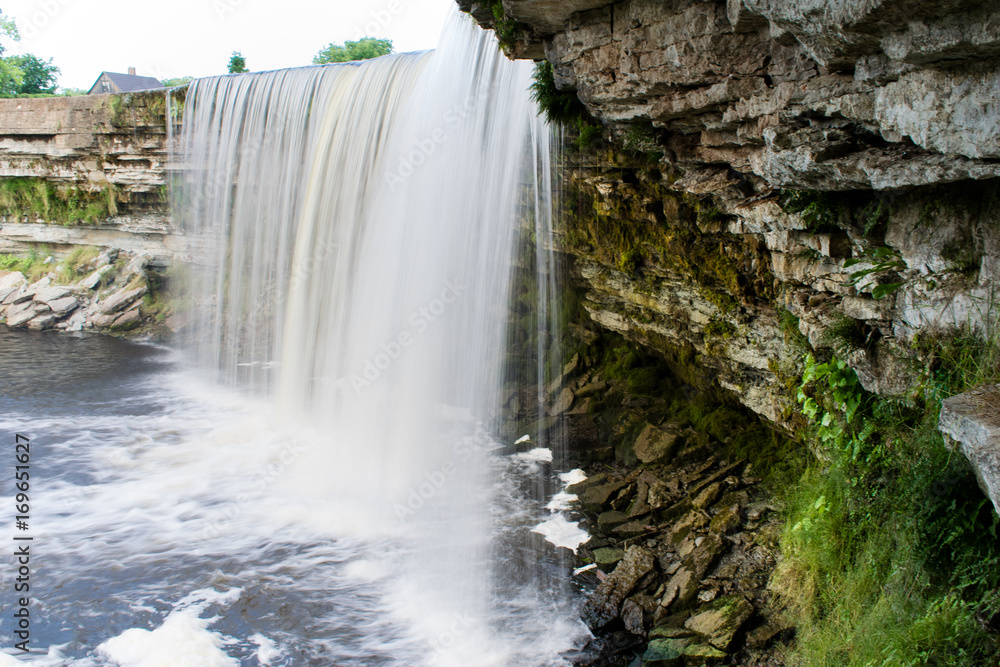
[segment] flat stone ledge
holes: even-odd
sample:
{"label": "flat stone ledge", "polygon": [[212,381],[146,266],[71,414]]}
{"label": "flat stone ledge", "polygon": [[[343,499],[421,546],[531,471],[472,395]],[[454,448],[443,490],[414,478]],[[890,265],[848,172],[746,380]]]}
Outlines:
{"label": "flat stone ledge", "polygon": [[993,503],[995,510],[1000,514],[1000,385],[986,385],[943,401],[938,429],[946,436],[946,442],[953,448],[956,444],[972,464],[980,486]]}

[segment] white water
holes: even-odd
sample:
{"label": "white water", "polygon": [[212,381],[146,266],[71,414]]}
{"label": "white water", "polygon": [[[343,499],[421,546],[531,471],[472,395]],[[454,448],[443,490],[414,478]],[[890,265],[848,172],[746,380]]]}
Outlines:
{"label": "white water", "polygon": [[[198,327],[189,341],[201,369],[217,371],[214,380],[181,369],[165,350],[149,352],[157,361],[132,384],[117,382],[133,362],[107,362],[114,392],[99,402],[72,395],[73,414],[62,414],[56,403],[9,411],[0,417],[0,430],[36,433],[41,477],[33,510],[40,565],[32,662],[41,665],[284,665],[454,665],[463,667],[564,665],[561,655],[587,638],[565,579],[568,565],[529,534],[550,512],[519,491],[547,480],[552,452],[538,447],[529,457],[499,457],[492,423],[499,407],[511,261],[521,222],[533,219],[539,234],[551,225],[548,132],[528,97],[530,65],[507,62],[490,36],[456,17],[436,53],[393,56],[365,63],[198,80],[189,91],[180,143],[186,176],[176,191],[176,213],[193,233],[216,235],[219,242],[195,277]],[[3,618],[0,639],[10,647],[11,625]]]}

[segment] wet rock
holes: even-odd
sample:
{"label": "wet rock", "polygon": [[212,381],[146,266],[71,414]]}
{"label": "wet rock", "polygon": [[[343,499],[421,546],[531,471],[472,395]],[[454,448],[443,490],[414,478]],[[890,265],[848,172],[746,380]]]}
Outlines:
{"label": "wet rock", "polygon": [[572,405],[574,400],[574,395],[571,389],[565,387],[559,394],[559,395],[547,411],[550,416],[558,416],[568,411]]}
{"label": "wet rock", "polygon": [[597,379],[590,382],[576,391],[576,397],[582,399],[604,392],[608,388],[608,384],[602,380]]}
{"label": "wet rock", "polygon": [[715,534],[711,534],[684,559],[682,565],[667,583],[666,590],[660,605],[664,607],[675,605],[684,606],[693,600],[705,575],[715,564],[724,551],[724,544],[722,538]]}
{"label": "wet rock", "polygon": [[117,329],[122,329],[134,327],[141,322],[141,317],[139,308],[136,306],[114,320],[111,326]]}
{"label": "wet rock", "polygon": [[687,628],[664,625],[653,628],[649,633],[649,639],[664,638],[688,638],[692,637],[696,634]]}
{"label": "wet rock", "polygon": [[720,534],[727,534],[737,529],[741,525],[740,512],[740,508],[737,504],[724,509],[717,514],[712,520],[709,527],[711,531]]}
{"label": "wet rock", "polygon": [[623,603],[620,616],[627,630],[634,635],[645,636],[646,634],[644,623],[644,611],[641,605],[635,600],[630,598]]}
{"label": "wet rock", "polygon": [[625,556],[615,569],[598,587],[585,603],[581,612],[581,617],[591,630],[597,632],[619,616],[622,603],[642,578],[653,570],[655,561],[652,553],[646,549],[636,546],[630,546],[626,552]]}
{"label": "wet rock", "polygon": [[685,623],[685,627],[707,638],[709,644],[724,651],[730,647],[736,634],[754,613],[753,607],[741,596],[729,596],[718,599],[705,609],[693,616]]}
{"label": "wet rock", "polygon": [[649,491],[649,487],[646,481],[640,478],[637,484],[636,493],[633,502],[629,508],[627,513],[630,518],[632,518],[644,515],[651,511],[651,507],[648,501]]}
{"label": "wet rock", "polygon": [[26,302],[28,306],[18,309],[12,308],[8,309],[6,323],[9,328],[18,328],[25,325],[37,315],[36,310],[32,307],[31,302]]}
{"label": "wet rock", "polygon": [[670,530],[670,539],[675,543],[679,543],[691,533],[691,531],[700,529],[709,525],[710,521],[710,517],[701,510],[693,509],[682,517],[674,522]]}
{"label": "wet rock", "polygon": [[600,514],[597,521],[597,525],[599,532],[605,533],[618,526],[628,521],[627,515],[620,511],[612,510]]}
{"label": "wet rock", "polygon": [[671,458],[683,445],[684,441],[680,433],[675,430],[665,430],[647,423],[635,441],[634,452],[637,458],[643,463],[650,464]]}
{"label": "wet rock", "polygon": [[635,494],[635,488],[634,484],[629,483],[626,487],[622,488],[612,499],[610,502],[611,507],[615,510],[624,511],[632,504],[632,500]]}
{"label": "wet rock", "polygon": [[675,478],[667,481],[655,481],[650,484],[647,496],[648,503],[651,509],[658,509],[669,506],[675,502],[679,495],[679,482]]}
{"label": "wet rock", "polygon": [[589,476],[585,479],[574,484],[570,485],[566,488],[566,492],[575,495],[579,495],[589,488],[608,483],[610,475],[605,472],[601,472]]}
{"label": "wet rock", "polygon": [[578,494],[579,501],[585,510],[593,512],[600,512],[604,507],[620,490],[629,484],[622,481],[620,482],[612,482],[587,488]]}
{"label": "wet rock", "polygon": [[546,395],[552,395],[565,385],[568,378],[578,367],[580,363],[580,358],[579,354],[575,354],[573,358],[564,366],[559,376],[555,378],[546,388]]}
{"label": "wet rock", "polygon": [[133,289],[124,289],[120,290],[104,301],[99,305],[99,311],[106,316],[115,313],[124,309],[147,292],[147,285],[142,285]]}
{"label": "wet rock", "polygon": [[625,553],[624,549],[605,547],[594,550],[593,555],[593,559],[598,568],[606,572],[610,572],[624,557]]}
{"label": "wet rock", "polygon": [[650,641],[645,652],[642,657],[643,664],[671,667],[683,665],[683,651],[692,641],[688,638],[665,638]]}
{"label": "wet rock", "polygon": [[631,521],[618,526],[613,530],[614,534],[620,538],[625,540],[634,538],[656,530],[656,527],[640,521]]}
{"label": "wet rock", "polygon": [[692,505],[698,509],[704,509],[712,505],[720,496],[723,488],[719,482],[711,484],[696,496],[692,498]]}
{"label": "wet rock", "polygon": [[44,330],[53,326],[56,322],[56,318],[50,314],[46,313],[37,316],[28,322],[27,327],[32,330]]}
{"label": "wet rock", "polygon": [[747,633],[746,640],[747,645],[754,648],[763,647],[782,635],[789,633],[793,628],[779,618],[773,617],[762,625]]}

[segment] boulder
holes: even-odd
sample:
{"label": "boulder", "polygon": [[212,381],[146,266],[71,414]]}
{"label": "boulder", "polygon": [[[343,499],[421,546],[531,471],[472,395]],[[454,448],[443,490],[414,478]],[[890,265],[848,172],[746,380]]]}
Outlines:
{"label": "boulder", "polygon": [[653,570],[655,562],[652,552],[644,548],[632,545],[626,552],[624,557],[615,569],[598,587],[582,607],[581,617],[592,631],[597,632],[619,616],[623,602],[643,577]]}
{"label": "boulder", "polygon": [[113,270],[113,266],[109,264],[101,267],[94,271],[79,283],[81,286],[89,290],[95,290],[100,283],[104,275]]}
{"label": "boulder", "polygon": [[727,534],[733,531],[741,525],[740,509],[739,505],[732,505],[720,511],[712,520],[709,527],[712,532],[720,534]]}
{"label": "boulder", "polygon": [[39,289],[35,292],[34,300],[43,303],[48,303],[65,298],[71,294],[70,289],[60,286],[56,286],[54,287],[47,287]]}
{"label": "boulder", "polygon": [[23,286],[18,291],[8,296],[4,302],[9,304],[16,305],[32,301],[35,295],[35,291],[29,287]]}
{"label": "boulder", "polygon": [[147,292],[147,285],[142,285],[133,289],[122,289],[117,292],[100,304],[99,309],[102,314],[109,315],[125,309],[128,306]]}
{"label": "boulder", "polygon": [[593,559],[598,568],[605,572],[609,572],[624,558],[625,552],[623,549],[607,547],[596,549],[593,553]]}
{"label": "boulder", "polygon": [[604,533],[628,521],[628,517],[625,513],[615,510],[611,510],[600,514],[597,521],[597,525],[599,532]]}
{"label": "boulder", "polygon": [[25,325],[37,315],[36,310],[31,306],[29,301],[29,307],[21,309],[15,312],[8,310],[7,317],[7,326],[11,328],[19,328]]}
{"label": "boulder", "polygon": [[68,314],[77,308],[79,303],[75,297],[71,296],[68,296],[47,302],[47,304],[51,309],[53,314],[58,318],[60,318]]}
{"label": "boulder", "polygon": [[754,608],[741,596],[728,596],[715,600],[702,611],[693,616],[685,623],[685,627],[707,638],[708,643],[720,650],[725,651],[730,647],[736,634],[754,613]]}
{"label": "boulder", "polygon": [[47,313],[38,315],[28,322],[27,327],[33,330],[42,330],[47,329],[54,325],[56,321],[55,317],[49,313]]}
{"label": "boulder", "polygon": [[574,399],[574,395],[571,389],[565,387],[560,393],[548,410],[548,414],[554,417],[562,414],[569,410],[573,403]]}
{"label": "boulder", "polygon": [[1,291],[19,287],[26,283],[25,277],[21,272],[13,271],[0,276],[0,293]]}
{"label": "boulder", "polygon": [[122,315],[115,319],[111,326],[114,328],[130,328],[140,323],[141,321],[141,314],[138,306],[132,308]]}
{"label": "boulder", "polygon": [[720,496],[722,491],[722,487],[719,481],[711,484],[700,492],[696,496],[692,498],[692,506],[698,509],[705,509],[713,504]]}
{"label": "boulder", "polygon": [[684,443],[683,439],[678,431],[661,429],[651,424],[646,424],[635,441],[634,450],[636,456],[640,462],[650,464],[668,459],[674,455]]}
{"label": "boulder", "polygon": [[585,510],[596,512],[600,512],[621,489],[625,488],[629,483],[622,481],[620,482],[612,482],[595,486],[591,486],[578,494],[579,501]]}
{"label": "boulder", "polygon": [[945,400],[942,405],[938,427],[947,437],[952,447],[957,443],[961,451],[971,463],[980,486],[992,502],[995,510],[1000,514],[1000,385],[987,385]]}

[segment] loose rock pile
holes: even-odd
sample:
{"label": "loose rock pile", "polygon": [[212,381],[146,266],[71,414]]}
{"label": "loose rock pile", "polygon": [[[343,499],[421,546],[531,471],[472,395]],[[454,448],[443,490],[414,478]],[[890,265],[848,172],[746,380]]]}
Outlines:
{"label": "loose rock pile", "polygon": [[0,275],[0,322],[5,322],[8,327],[38,330],[54,329],[80,331],[87,329],[125,331],[140,326],[144,317],[142,298],[149,292],[150,284],[147,269],[149,258],[144,255],[131,255],[113,250],[105,250],[90,264],[91,272],[85,277],[69,284],[59,284],[60,274],[55,271],[30,284],[21,272],[15,271]]}
{"label": "loose rock pile", "polygon": [[[506,415],[511,432],[547,429],[550,442],[566,437],[571,466],[583,466],[590,477],[566,489],[578,497],[577,510],[592,538],[579,548],[579,566],[595,565],[577,577],[594,588],[581,609],[581,617],[596,637],[574,660],[576,665],[607,666],[737,664],[747,666],[782,666],[781,653],[795,631],[784,623],[769,583],[776,564],[781,517],[750,461],[729,453],[732,441],[722,442],[683,418],[670,416],[693,388],[661,379],[634,390],[638,385],[630,370],[602,353],[597,337],[584,331],[584,344],[546,388],[541,402],[534,387],[511,395]],[[746,426],[737,419],[722,431]]]}
{"label": "loose rock pile", "polygon": [[670,424],[662,428],[649,424],[636,445],[656,461],[628,471],[596,474],[567,490],[578,495],[593,538],[582,547],[581,556],[596,564],[600,583],[585,604],[580,615],[598,639],[593,647],[601,656],[583,664],[616,664],[616,655],[641,652],[644,665],[699,665],[736,657],[739,665],[780,665],[781,661],[767,655],[773,644],[791,634],[769,608],[772,596],[767,587],[775,563],[777,522],[773,506],[761,500],[748,462],[720,460],[704,445],[688,444],[685,432]]}

